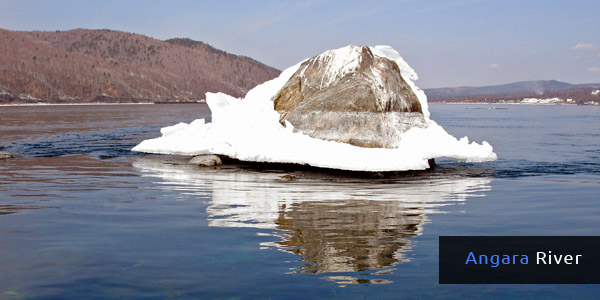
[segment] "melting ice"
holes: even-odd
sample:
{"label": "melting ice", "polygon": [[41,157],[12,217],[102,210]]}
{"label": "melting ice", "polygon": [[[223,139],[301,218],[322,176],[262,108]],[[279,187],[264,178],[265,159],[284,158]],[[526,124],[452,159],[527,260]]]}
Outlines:
{"label": "melting ice", "polygon": [[[161,137],[143,141],[131,150],[140,152],[187,155],[216,154],[223,155],[244,161],[305,164],[317,167],[359,171],[392,171],[419,170],[428,168],[428,158],[450,157],[469,162],[483,162],[498,159],[491,145],[485,141],[481,144],[470,142],[467,137],[456,139],[430,118],[425,93],[412,82],[418,79],[417,74],[400,56],[394,49],[388,46],[371,47],[372,54],[394,60],[400,68],[402,76],[417,96],[421,105],[427,126],[423,128],[415,127],[401,134],[400,142],[398,148],[365,148],[337,142],[313,138],[298,132],[293,132],[293,126],[287,122],[285,127],[279,123],[280,114],[274,110],[273,100],[279,91],[296,71],[302,62],[283,71],[279,77],[264,83],[249,91],[243,100],[221,93],[206,93],[206,100],[212,112],[212,123],[206,123],[204,119],[195,120],[189,124],[183,123],[161,129]],[[321,55],[330,55],[342,62],[352,63],[352,58],[344,57],[353,53],[346,47],[328,51]],[[342,65],[338,72],[352,68]]]}

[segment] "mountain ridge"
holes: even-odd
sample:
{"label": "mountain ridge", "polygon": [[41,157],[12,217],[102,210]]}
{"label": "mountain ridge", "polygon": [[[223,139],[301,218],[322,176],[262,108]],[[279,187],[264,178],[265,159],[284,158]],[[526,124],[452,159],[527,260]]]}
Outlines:
{"label": "mountain ridge", "polygon": [[241,97],[254,86],[278,76],[280,71],[247,57],[231,54],[203,42],[186,39],[172,39],[164,41],[138,34],[105,29],[76,29],[65,31],[12,31],[0,29],[0,103],[33,103],[37,102],[56,103],[116,102],[174,102],[197,101],[204,98],[205,92],[222,92]]}
{"label": "mountain ridge", "polygon": [[552,98],[571,99],[576,103],[581,103],[589,101],[596,101],[600,100],[597,94],[593,94],[594,91],[600,89],[600,83],[572,84],[555,80],[539,80],[537,81],[521,81],[498,85],[480,86],[467,86],[436,88],[424,89],[428,97],[431,102],[494,102],[502,100],[518,100],[526,98]]}

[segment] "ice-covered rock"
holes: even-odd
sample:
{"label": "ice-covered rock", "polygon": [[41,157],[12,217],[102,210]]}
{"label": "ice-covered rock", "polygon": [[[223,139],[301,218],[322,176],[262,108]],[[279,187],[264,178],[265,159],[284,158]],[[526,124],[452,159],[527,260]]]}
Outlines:
{"label": "ice-covered rock", "polygon": [[[206,100],[212,113],[212,124],[199,119],[189,124],[182,123],[161,129],[161,137],[144,141],[131,150],[152,153],[191,155],[216,154],[244,161],[304,164],[317,167],[359,171],[396,171],[428,169],[430,159],[441,157],[452,157],[462,161],[473,162],[491,161],[497,158],[491,145],[484,141],[480,144],[470,141],[466,136],[458,140],[429,118],[426,94],[413,83],[418,77],[414,70],[389,46],[363,47],[349,46],[326,52],[317,61],[328,62],[319,69],[317,64],[312,68],[306,60],[283,71],[279,77],[261,84],[248,92],[243,100],[221,93],[206,93]],[[352,105],[369,107],[356,98],[334,105],[335,95],[317,91],[306,91],[297,87],[298,91],[280,92],[301,68],[321,75],[323,82],[310,82],[314,88],[334,85],[334,90],[345,86],[355,90],[359,89],[356,85],[342,83],[344,77],[365,83],[364,94],[375,94],[368,110],[349,111]],[[321,118],[330,120],[331,127],[319,132],[307,130],[306,134],[294,128],[291,112],[312,101],[293,103],[291,95],[301,91],[324,98],[329,110],[314,111],[311,117],[317,123]],[[367,131],[353,123],[332,122],[342,115],[348,120],[348,113],[352,118],[352,114],[371,114],[375,121],[387,125],[385,129]],[[347,134],[355,127],[364,146],[373,146],[379,144],[386,147],[369,148],[351,145],[352,139]],[[401,76],[389,75],[376,69],[379,63],[399,71]],[[365,59],[373,59],[372,67],[364,67],[360,76],[351,74],[361,70],[361,60]],[[282,117],[275,109],[276,106],[288,113]],[[364,122],[370,122],[366,117],[360,116]],[[334,107],[343,110],[337,114]],[[338,136],[337,142],[329,136]],[[377,113],[384,116],[378,121]],[[399,86],[389,87],[393,82]]]}
{"label": "ice-covered rock", "polygon": [[290,122],[296,131],[316,138],[347,143],[361,147],[382,148],[394,148],[399,145],[402,133],[414,127],[425,128],[426,124],[418,97],[402,76],[398,64],[392,60],[385,57],[374,55],[370,48],[362,46],[350,46],[328,51],[303,62],[274,98],[274,107],[281,115],[281,123]]}

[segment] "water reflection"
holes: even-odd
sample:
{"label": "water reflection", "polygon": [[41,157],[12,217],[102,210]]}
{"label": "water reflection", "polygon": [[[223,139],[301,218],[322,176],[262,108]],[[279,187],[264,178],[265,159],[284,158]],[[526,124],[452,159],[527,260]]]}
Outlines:
{"label": "water reflection", "polygon": [[[324,176],[300,176],[294,180],[287,179],[286,173],[245,170],[235,167],[223,167],[219,169],[205,169],[187,165],[181,160],[167,160],[163,158],[140,158],[135,160],[134,167],[141,169],[143,175],[160,177],[164,186],[202,194],[211,193],[207,209],[209,226],[218,227],[246,227],[273,230],[259,231],[260,235],[274,236],[276,241],[261,243],[262,248],[273,248],[300,256],[304,265],[293,271],[313,273],[350,273],[371,270],[369,275],[379,275],[392,272],[395,265],[411,261],[410,252],[414,245],[411,238],[421,234],[430,214],[443,212],[443,206],[461,203],[470,197],[481,196],[490,189],[490,178],[450,178],[446,175],[442,178],[409,178],[391,180],[355,179],[342,179]],[[343,284],[366,283],[389,283],[385,280],[357,278],[346,274],[329,274],[323,278]]]}
{"label": "water reflection", "polygon": [[349,272],[378,269],[398,263],[411,261],[403,254],[413,248],[409,238],[421,233],[423,224],[426,218],[424,214],[414,209],[398,209],[394,202],[380,201],[341,200],[334,203],[328,202],[304,202],[294,203],[290,207],[282,206],[279,212],[279,218],[275,221],[277,228],[288,231],[278,235],[284,239],[277,243],[276,247],[301,256],[307,264],[299,270],[312,273]]}
{"label": "water reflection", "polygon": [[0,204],[0,216],[3,215],[13,214],[24,210],[49,208],[47,207],[28,204]]}

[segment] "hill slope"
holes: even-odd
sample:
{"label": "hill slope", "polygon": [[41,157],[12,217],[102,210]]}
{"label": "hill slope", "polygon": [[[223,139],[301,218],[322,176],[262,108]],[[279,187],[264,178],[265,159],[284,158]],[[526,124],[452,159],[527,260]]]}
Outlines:
{"label": "hill slope", "polygon": [[90,30],[82,29],[52,32],[15,32],[0,29],[0,103],[12,102],[16,103],[41,101],[46,102],[121,102],[186,101],[203,99],[206,92],[223,92],[236,96],[243,96],[250,88],[279,75],[279,71],[249,58],[226,53],[207,44],[186,39],[174,39],[162,41],[141,35],[109,30]]}
{"label": "hill slope", "polygon": [[479,102],[483,101],[492,102],[511,99],[518,100],[525,98],[551,98],[572,99],[579,104],[588,101],[596,101],[600,100],[598,94],[592,94],[593,91],[600,89],[600,83],[592,84],[573,84],[551,80],[546,81],[525,81],[512,83],[501,85],[477,87],[461,87],[445,88],[425,89],[428,99],[433,102],[448,101],[470,101]]}

